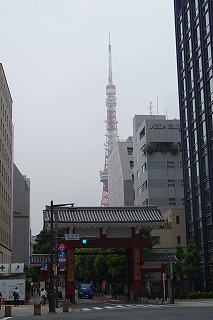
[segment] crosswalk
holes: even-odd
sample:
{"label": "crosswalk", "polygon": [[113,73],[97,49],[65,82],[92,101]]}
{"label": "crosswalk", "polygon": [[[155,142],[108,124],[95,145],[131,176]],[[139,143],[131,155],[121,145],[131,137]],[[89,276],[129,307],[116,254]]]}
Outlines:
{"label": "crosswalk", "polygon": [[79,308],[79,311],[87,312],[91,311],[108,310],[113,310],[132,309],[136,308],[140,309],[145,308],[171,308],[172,306],[173,305],[159,304],[142,304],[144,305],[136,304],[120,304],[116,305],[107,305],[100,307],[94,306],[83,308]]}

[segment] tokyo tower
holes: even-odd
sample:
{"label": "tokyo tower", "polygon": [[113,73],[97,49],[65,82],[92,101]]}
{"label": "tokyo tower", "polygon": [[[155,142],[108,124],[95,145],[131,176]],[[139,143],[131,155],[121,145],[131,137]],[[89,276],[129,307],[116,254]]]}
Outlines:
{"label": "tokyo tower", "polygon": [[104,170],[100,170],[100,180],[103,184],[103,189],[102,193],[101,206],[105,207],[109,206],[108,193],[108,158],[111,152],[118,140],[117,122],[116,117],[116,87],[113,83],[112,76],[112,61],[111,52],[110,33],[109,36],[109,43],[108,47],[109,57],[109,70],[108,83],[106,87],[106,106],[107,110],[106,129],[106,141],[104,147],[105,145],[105,157]]}

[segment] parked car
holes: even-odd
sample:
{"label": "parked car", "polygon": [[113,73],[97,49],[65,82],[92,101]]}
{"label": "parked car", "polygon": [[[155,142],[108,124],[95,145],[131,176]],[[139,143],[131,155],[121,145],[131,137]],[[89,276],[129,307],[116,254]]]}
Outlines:
{"label": "parked car", "polygon": [[78,286],[78,298],[88,298],[92,299],[93,297],[94,292],[93,287],[94,286],[90,283],[79,283]]}

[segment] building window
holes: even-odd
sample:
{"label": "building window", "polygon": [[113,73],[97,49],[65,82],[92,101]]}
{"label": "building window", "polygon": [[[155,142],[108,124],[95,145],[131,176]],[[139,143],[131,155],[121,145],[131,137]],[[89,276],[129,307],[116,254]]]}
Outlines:
{"label": "building window", "polygon": [[176,224],[180,224],[180,216],[176,216]]}
{"label": "building window", "polygon": [[160,243],[160,236],[153,236],[152,239],[153,245],[160,245],[161,241]]}
{"label": "building window", "polygon": [[142,204],[142,206],[148,206],[148,199],[146,199]]}
{"label": "building window", "polygon": [[168,187],[175,187],[175,180],[168,180]]}
{"label": "building window", "polygon": [[141,187],[141,185],[137,190],[137,195],[140,196],[141,194],[141,189],[142,191]]}
{"label": "building window", "polygon": [[177,238],[177,244],[181,244],[181,236],[178,235]]}
{"label": "building window", "polygon": [[133,148],[131,147],[127,147],[127,151],[128,155],[132,155],[133,153]]}
{"label": "building window", "polygon": [[167,161],[167,168],[174,168],[174,162],[172,161]]}
{"label": "building window", "polygon": [[145,127],[141,130],[140,135],[140,141],[145,135]]}
{"label": "building window", "polygon": [[140,175],[140,170],[138,170],[137,173],[137,179],[139,179]]}
{"label": "building window", "polygon": [[134,167],[134,161],[129,161],[130,167],[132,170]]}
{"label": "building window", "polygon": [[147,188],[147,179],[142,185],[142,192],[144,192]]}
{"label": "building window", "polygon": [[176,206],[176,202],[175,198],[169,198],[169,206]]}
{"label": "building window", "polygon": [[212,77],[208,80],[207,85],[207,91],[208,99],[208,103],[211,103],[213,100],[213,77]]}
{"label": "building window", "polygon": [[147,169],[147,168],[146,161],[142,167],[142,175]]}

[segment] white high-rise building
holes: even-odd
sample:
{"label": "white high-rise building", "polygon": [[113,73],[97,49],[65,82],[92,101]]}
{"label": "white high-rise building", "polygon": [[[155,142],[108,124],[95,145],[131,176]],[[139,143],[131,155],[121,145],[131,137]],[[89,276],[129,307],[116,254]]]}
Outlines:
{"label": "white high-rise building", "polygon": [[108,164],[108,192],[109,206],[134,206],[134,193],[133,186],[134,180],[133,169],[134,165],[133,152],[133,146],[132,137],[128,137],[127,141],[120,141],[116,144],[109,157]]}

